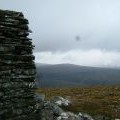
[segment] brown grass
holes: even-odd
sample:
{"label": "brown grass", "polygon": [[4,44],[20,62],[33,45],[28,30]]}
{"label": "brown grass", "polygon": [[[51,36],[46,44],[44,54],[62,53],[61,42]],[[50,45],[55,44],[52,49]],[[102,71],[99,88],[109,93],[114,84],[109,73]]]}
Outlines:
{"label": "brown grass", "polygon": [[37,92],[42,93],[40,94],[45,94],[47,100],[54,96],[59,96],[68,97],[72,100],[72,104],[68,107],[63,109],[65,109],[74,112],[82,112],[87,113],[91,115],[98,115],[98,114],[112,117],[113,118],[120,118],[120,86],[98,86],[94,87],[87,87],[81,88],[83,87],[71,88],[42,88],[37,90]]}

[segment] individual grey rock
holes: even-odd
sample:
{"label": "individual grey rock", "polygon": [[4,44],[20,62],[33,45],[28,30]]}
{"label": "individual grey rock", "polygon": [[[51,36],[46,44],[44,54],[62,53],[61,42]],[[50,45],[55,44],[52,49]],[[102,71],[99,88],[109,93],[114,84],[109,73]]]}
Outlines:
{"label": "individual grey rock", "polygon": [[58,96],[54,96],[56,97],[51,98],[50,102],[58,105],[59,106],[68,106],[72,103],[71,102],[69,99],[65,99],[65,98]]}
{"label": "individual grey rock", "polygon": [[83,113],[79,113],[78,115],[80,119],[87,120],[94,120],[90,115]]}
{"label": "individual grey rock", "polygon": [[58,116],[62,114],[63,112],[63,110],[57,105],[48,101],[48,103],[47,101],[44,105],[44,109],[46,109],[50,111],[56,116]]}
{"label": "individual grey rock", "polygon": [[56,119],[59,120],[94,120],[92,117],[86,114],[80,114],[82,113],[78,114],[78,115],[71,112],[64,112]]}
{"label": "individual grey rock", "polygon": [[35,93],[34,98],[37,102],[43,102],[45,98],[45,96],[46,95],[42,94]]}

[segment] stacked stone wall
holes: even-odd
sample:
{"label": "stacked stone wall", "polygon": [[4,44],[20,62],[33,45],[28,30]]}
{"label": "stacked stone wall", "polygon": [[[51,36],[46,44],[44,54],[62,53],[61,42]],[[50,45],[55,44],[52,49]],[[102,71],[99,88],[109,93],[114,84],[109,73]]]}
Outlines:
{"label": "stacked stone wall", "polygon": [[28,36],[31,31],[29,29],[28,25],[28,21],[21,12],[10,11],[4,10],[0,10],[0,120],[29,120],[34,110],[34,106],[35,104],[34,100],[35,82],[35,77],[36,71],[34,60],[35,59],[32,53],[34,47],[31,40]]}

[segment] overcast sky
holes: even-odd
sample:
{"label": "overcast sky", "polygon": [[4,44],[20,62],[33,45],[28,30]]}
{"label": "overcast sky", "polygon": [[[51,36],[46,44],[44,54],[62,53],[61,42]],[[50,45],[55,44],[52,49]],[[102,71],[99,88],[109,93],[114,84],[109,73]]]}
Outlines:
{"label": "overcast sky", "polygon": [[0,0],[0,9],[4,9],[21,11],[24,13],[25,17],[29,19],[30,24],[30,28],[33,32],[31,36],[36,47],[34,51],[36,58],[36,62],[47,63],[51,64],[66,63],[70,63],[82,65],[93,66],[116,66],[120,66],[120,9],[120,0],[11,0],[13,1],[7,0]]}

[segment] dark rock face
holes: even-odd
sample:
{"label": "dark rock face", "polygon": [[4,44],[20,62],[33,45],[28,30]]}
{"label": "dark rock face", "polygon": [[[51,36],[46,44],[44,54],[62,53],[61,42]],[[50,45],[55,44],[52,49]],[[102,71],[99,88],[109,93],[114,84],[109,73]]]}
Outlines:
{"label": "dark rock face", "polygon": [[32,40],[27,37],[31,31],[29,29],[28,24],[28,20],[24,18],[24,15],[20,12],[10,11],[4,10],[0,10],[0,120],[31,120],[28,118],[31,118],[34,108],[35,103],[34,100],[35,81],[36,67],[35,69],[34,57],[32,53],[33,46],[31,41]]}

